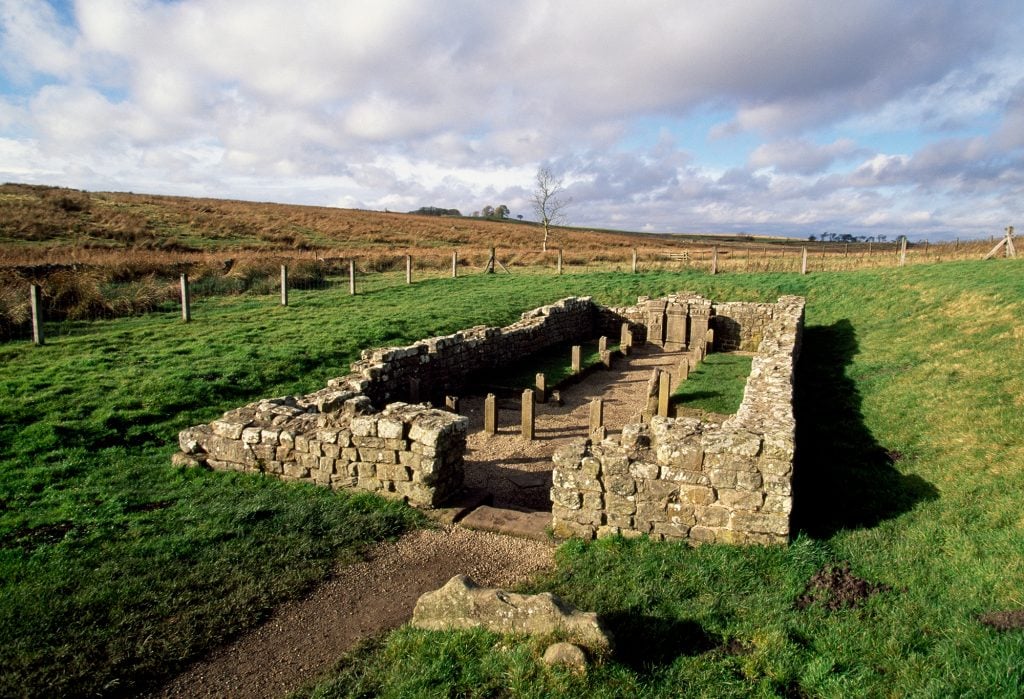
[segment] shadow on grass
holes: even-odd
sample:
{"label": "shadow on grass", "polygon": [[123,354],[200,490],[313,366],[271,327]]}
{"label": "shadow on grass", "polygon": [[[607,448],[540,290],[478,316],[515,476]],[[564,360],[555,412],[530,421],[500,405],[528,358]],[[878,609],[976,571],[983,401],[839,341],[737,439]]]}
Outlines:
{"label": "shadow on grass", "polygon": [[625,610],[601,615],[601,619],[606,628],[612,633],[615,646],[615,659],[639,673],[649,672],[673,662],[677,657],[698,655],[722,646],[722,639],[708,633],[701,625],[693,621],[681,620],[650,616],[636,610]]}
{"label": "shadow on grass", "polygon": [[858,352],[856,333],[850,322],[844,319],[828,326],[805,327],[800,359],[797,367],[794,406],[797,426],[793,489],[794,493],[793,530],[824,539],[841,530],[870,527],[910,510],[919,502],[936,499],[939,493],[931,484],[914,474],[901,474],[894,465],[900,456],[878,443],[863,422],[860,394],[854,382],[845,375],[845,368]]}

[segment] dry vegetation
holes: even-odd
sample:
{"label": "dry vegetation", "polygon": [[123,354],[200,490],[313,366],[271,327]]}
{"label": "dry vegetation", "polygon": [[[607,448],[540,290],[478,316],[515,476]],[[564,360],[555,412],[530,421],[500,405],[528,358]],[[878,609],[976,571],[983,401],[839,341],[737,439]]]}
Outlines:
{"label": "dry vegetation", "polygon": [[[556,229],[549,253],[540,252],[540,227],[530,223],[459,217],[440,217],[319,207],[121,193],[95,193],[36,185],[4,184],[0,188],[0,337],[10,336],[15,328],[23,328],[28,318],[27,285],[41,284],[49,319],[87,319],[147,312],[175,302],[177,276],[188,271],[197,295],[273,291],[280,265],[288,263],[290,283],[299,288],[317,288],[343,273],[353,257],[361,274],[403,270],[405,254],[413,255],[418,273],[441,273],[450,267],[452,251],[458,250],[460,268],[465,272],[482,269],[492,246],[499,246],[499,258],[507,267],[553,267],[560,247],[565,269],[629,269],[636,248],[641,269],[710,268],[714,248],[718,246],[718,270],[724,272],[799,271],[802,246],[810,245],[809,270],[818,271],[894,265],[896,244],[828,244],[740,235],[658,235],[566,228]],[[908,262],[973,258],[988,248],[986,242],[968,245],[912,246]]]}

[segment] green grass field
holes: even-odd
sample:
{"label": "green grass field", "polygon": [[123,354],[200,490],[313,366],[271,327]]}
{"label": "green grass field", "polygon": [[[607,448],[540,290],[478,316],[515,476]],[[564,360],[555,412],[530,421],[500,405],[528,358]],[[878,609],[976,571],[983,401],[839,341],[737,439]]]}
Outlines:
{"label": "green grass field", "polygon": [[690,373],[687,380],[680,383],[671,396],[672,405],[685,410],[697,410],[726,415],[731,415],[739,409],[747,379],[751,372],[752,360],[750,356],[728,353],[715,353],[707,355]]}
{"label": "green grass field", "polygon": [[[977,621],[979,612],[1024,607],[1024,442],[1021,438],[1024,374],[1016,365],[1024,348],[1024,283],[1014,260],[806,276],[779,274],[705,276],[687,273],[472,276],[389,288],[350,298],[344,289],[292,293],[290,307],[279,307],[273,295],[200,300],[187,327],[172,313],[78,324],[40,349],[21,342],[0,344],[0,565],[0,695],[125,695],[173,671],[198,653],[262,619],[275,603],[301,593],[368,543],[422,524],[412,511],[368,497],[347,497],[247,475],[174,470],[169,463],[177,431],[256,398],[309,391],[344,371],[362,348],[396,344],[480,324],[506,325],[522,311],[576,293],[610,305],[686,289],[724,300],[773,300],[783,292],[807,295],[807,323],[797,389],[796,539],[786,548],[689,547],[640,541],[569,542],[559,550],[559,570],[531,587],[555,591],[574,604],[603,613],[620,641],[618,655],[580,679],[542,668],[536,642],[474,633],[428,633],[402,629],[344,659],[334,675],[309,693],[320,696],[413,695],[520,696],[1019,696],[1024,690],[1024,631],[994,632]],[[795,602],[813,573],[827,563],[845,560],[860,577],[891,586],[854,610],[796,609]]]}

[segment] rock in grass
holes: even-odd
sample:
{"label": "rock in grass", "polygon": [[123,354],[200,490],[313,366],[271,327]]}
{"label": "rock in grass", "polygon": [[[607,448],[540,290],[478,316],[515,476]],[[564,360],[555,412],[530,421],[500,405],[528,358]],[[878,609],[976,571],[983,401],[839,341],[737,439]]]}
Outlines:
{"label": "rock in grass", "polygon": [[464,629],[482,627],[497,633],[512,633],[544,636],[557,632],[596,652],[608,652],[611,648],[611,638],[601,625],[595,613],[577,611],[550,593],[531,595],[512,593],[497,589],[479,587],[466,575],[456,575],[438,590],[421,595],[415,607],[412,620],[413,627],[432,630]]}
{"label": "rock in grass", "polygon": [[558,642],[548,647],[543,656],[544,664],[551,666],[562,666],[579,675],[586,674],[587,666],[585,653],[579,646],[566,642]]}

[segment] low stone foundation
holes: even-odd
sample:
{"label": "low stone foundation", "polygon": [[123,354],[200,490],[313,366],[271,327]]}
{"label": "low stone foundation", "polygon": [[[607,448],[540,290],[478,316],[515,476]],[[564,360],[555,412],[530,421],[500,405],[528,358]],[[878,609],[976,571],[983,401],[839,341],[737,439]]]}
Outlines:
{"label": "low stone foundation", "polygon": [[[649,422],[624,426],[621,437],[596,443],[581,439],[555,452],[552,491],[554,532],[558,537],[647,534],[657,539],[686,539],[697,542],[780,543],[788,542],[795,429],[792,407],[793,376],[802,332],[804,301],[801,297],[782,297],[777,304],[708,304],[714,316],[697,313],[697,324],[703,327],[704,318],[713,318],[715,327],[733,327],[723,342],[742,347],[760,338],[739,411],[719,425],[692,418],[654,418]],[[696,298],[671,297],[652,301],[643,298],[636,308],[623,309],[621,314],[645,325],[649,342],[677,342],[685,326],[663,321],[667,308],[693,308]],[[737,317],[746,319],[731,326],[717,324]],[[719,308],[732,314],[717,316]]]}
{"label": "low stone foundation", "polygon": [[802,297],[782,297],[778,303],[715,303],[695,295],[674,295],[660,299],[641,298],[635,307],[600,308],[589,298],[570,298],[523,314],[520,321],[504,328],[481,327],[405,346],[364,351],[348,375],[330,380],[327,387],[308,395],[264,400],[228,412],[213,422],[181,431],[176,461],[215,469],[258,472],[284,479],[310,482],[337,489],[353,488],[401,498],[419,507],[438,507],[462,487],[467,418],[418,402],[428,397],[440,403],[445,394],[461,389],[471,372],[498,367],[558,343],[581,340],[602,333],[614,338],[628,324],[627,336],[671,349],[688,349],[699,359],[709,336],[718,348],[757,350],[738,413],[718,425],[691,418],[659,418],[624,426],[620,439],[575,442],[555,453],[552,490],[553,524],[556,535],[590,537],[616,533],[695,541],[781,543],[788,539],[795,423],[792,408],[793,372],[799,349],[804,309]]}
{"label": "low stone foundation", "polygon": [[589,297],[565,299],[523,314],[520,321],[504,328],[479,326],[463,332],[423,340],[409,346],[366,350],[348,375],[330,380],[327,387],[309,395],[263,400],[226,413],[212,423],[186,429],[179,434],[179,463],[201,464],[214,469],[259,472],[285,479],[312,482],[333,488],[355,488],[401,498],[420,507],[435,507],[462,487],[467,419],[420,403],[421,397],[433,396],[439,403],[446,392],[457,390],[470,372],[496,367],[558,343],[592,337],[597,307]]}

